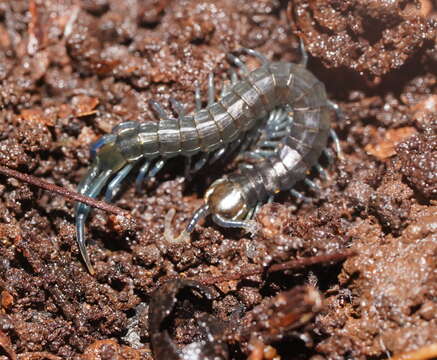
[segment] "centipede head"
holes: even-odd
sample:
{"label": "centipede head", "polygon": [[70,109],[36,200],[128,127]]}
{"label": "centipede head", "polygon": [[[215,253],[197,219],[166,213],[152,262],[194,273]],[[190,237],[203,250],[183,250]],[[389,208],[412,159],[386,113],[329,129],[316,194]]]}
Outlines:
{"label": "centipede head", "polygon": [[217,215],[225,219],[234,220],[242,220],[247,214],[249,209],[242,190],[238,184],[226,178],[221,178],[214,182],[209,188],[205,194],[205,201],[209,208],[211,214]]}

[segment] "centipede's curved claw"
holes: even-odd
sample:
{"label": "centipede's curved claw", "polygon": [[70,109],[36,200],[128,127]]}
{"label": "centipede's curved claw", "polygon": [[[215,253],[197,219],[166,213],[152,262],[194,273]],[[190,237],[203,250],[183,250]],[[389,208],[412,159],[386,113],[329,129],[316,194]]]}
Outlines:
{"label": "centipede's curved claw", "polygon": [[[109,179],[113,174],[113,170],[107,170],[100,173],[98,165],[94,165],[90,170],[79,186],[79,192],[84,195],[95,198],[99,195],[102,189]],[[81,254],[88,269],[92,275],[94,272],[86,248],[86,244],[84,228],[85,223],[90,211],[90,207],[82,203],[77,203],[75,210],[77,241]]]}

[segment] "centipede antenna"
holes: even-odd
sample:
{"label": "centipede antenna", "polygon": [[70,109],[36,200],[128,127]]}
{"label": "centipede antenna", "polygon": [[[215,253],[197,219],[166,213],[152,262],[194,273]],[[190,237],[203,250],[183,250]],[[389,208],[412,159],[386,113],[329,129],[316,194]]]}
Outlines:
{"label": "centipede antenna", "polygon": [[259,52],[253,49],[247,48],[243,48],[239,50],[249,55],[258,58],[262,63],[262,65],[266,65],[270,63],[270,62],[266,56]]}
{"label": "centipede antenna", "polygon": [[214,79],[214,75],[211,71],[208,76],[208,106],[212,105],[214,103],[215,99],[215,88]]}
{"label": "centipede antenna", "polygon": [[126,177],[129,173],[135,164],[135,162],[134,162],[127,164],[111,181],[107,187],[107,189],[105,193],[105,201],[109,202],[113,201],[112,200],[118,192],[120,188],[120,186],[122,182]]}
{"label": "centipede antenna", "polygon": [[210,211],[209,205],[205,204],[197,210],[196,211],[193,215],[185,230],[186,233],[189,234],[194,230],[195,226],[200,220],[201,219],[208,215]]}

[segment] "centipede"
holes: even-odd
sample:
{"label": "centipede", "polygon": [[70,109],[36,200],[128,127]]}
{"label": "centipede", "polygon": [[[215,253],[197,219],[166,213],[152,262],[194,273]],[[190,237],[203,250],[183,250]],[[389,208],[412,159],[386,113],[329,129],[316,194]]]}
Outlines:
{"label": "centipede", "polygon": [[[298,182],[305,181],[311,188],[316,186],[308,177],[309,170],[316,168],[321,173],[325,172],[318,162],[326,148],[330,137],[339,156],[341,151],[338,137],[331,127],[333,119],[342,115],[337,105],[328,99],[325,87],[306,67],[307,59],[304,52],[303,60],[299,63],[270,61],[266,56],[256,50],[244,48],[228,54],[228,58],[236,70],[231,72],[230,81],[222,87],[220,94],[216,96],[213,73],[208,76],[207,104],[203,107],[199,85],[195,90],[195,110],[188,113],[185,105],[170,97],[172,115],[155,101],[150,102],[159,121],[141,122],[130,121],[122,123],[113,128],[111,133],[103,136],[91,146],[92,165],[78,186],[78,192],[89,197],[97,198],[106,187],[104,198],[107,202],[111,202],[126,178],[134,169],[139,169],[135,182],[138,192],[146,180],[157,175],[168,160],[177,156],[185,158],[185,177],[222,158],[237,153],[244,159],[252,159],[241,164],[237,170],[214,181],[205,192],[202,205],[194,213],[191,219],[179,236],[174,236],[171,227],[171,217],[175,214],[170,211],[166,219],[164,235],[169,242],[190,241],[190,236],[199,220],[209,215],[216,224],[224,228],[241,228],[250,233],[256,233],[258,229],[254,216],[262,205],[271,201],[276,194],[287,190],[297,197],[303,196],[293,188]],[[87,204],[77,203],[75,208],[76,238],[81,255],[89,272],[95,273],[86,247],[85,224],[91,209]],[[257,58],[260,65],[252,72],[237,53]]]}

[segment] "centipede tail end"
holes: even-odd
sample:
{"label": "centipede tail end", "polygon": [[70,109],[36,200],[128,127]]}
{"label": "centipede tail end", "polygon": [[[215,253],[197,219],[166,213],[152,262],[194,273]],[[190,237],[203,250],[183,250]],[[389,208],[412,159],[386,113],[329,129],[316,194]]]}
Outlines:
{"label": "centipede tail end", "polygon": [[77,241],[78,245],[81,255],[88,270],[91,275],[94,275],[94,269],[91,263],[86,247],[86,243],[84,231],[85,219],[86,221],[87,214],[80,213],[82,214],[76,214],[76,221]]}

